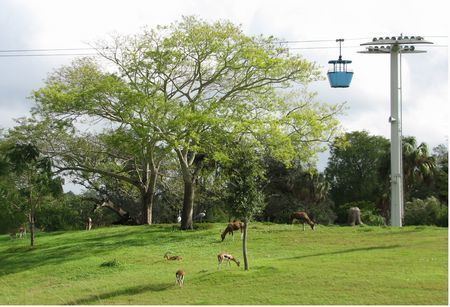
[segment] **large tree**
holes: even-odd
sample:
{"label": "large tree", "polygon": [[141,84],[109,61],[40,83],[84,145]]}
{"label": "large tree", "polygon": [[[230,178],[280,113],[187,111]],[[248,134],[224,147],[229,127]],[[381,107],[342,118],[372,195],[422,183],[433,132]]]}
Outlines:
{"label": "large tree", "polygon": [[334,133],[338,123],[333,115],[340,111],[340,106],[332,107],[313,103],[311,95],[304,92],[301,99],[283,90],[319,79],[320,72],[315,64],[287,52],[274,37],[250,37],[244,34],[240,28],[226,21],[210,23],[191,17],[187,17],[168,26],[160,27],[132,36],[117,36],[110,40],[96,44],[99,54],[106,64],[102,66],[100,60],[85,59],[77,61],[71,66],[60,69],[49,77],[45,87],[35,92],[34,97],[39,107],[39,112],[50,118],[69,119],[83,118],[100,119],[131,130],[137,138],[135,144],[146,158],[143,169],[147,170],[150,178],[159,171],[155,153],[170,147],[177,156],[184,184],[184,194],[181,229],[192,229],[193,223],[192,218],[196,183],[205,161],[217,158],[236,135],[252,134],[259,142],[266,143],[274,156],[287,160],[296,155],[305,161],[314,155],[320,141],[328,140]]}
{"label": "large tree", "polygon": [[385,157],[389,152],[389,140],[379,136],[371,136],[365,131],[355,131],[346,134],[342,137],[336,139],[330,147],[330,158],[325,172],[331,186],[331,197],[338,208],[346,203],[358,201],[369,201],[373,203],[378,203],[382,202],[382,193],[385,189],[385,178],[381,178],[379,172],[380,168],[384,165]]}
{"label": "large tree", "polygon": [[229,161],[226,166],[226,172],[229,177],[227,191],[229,205],[235,216],[241,218],[244,222],[243,245],[243,250],[244,266],[245,270],[249,270],[249,265],[247,249],[248,234],[249,224],[252,218],[263,209],[265,203],[264,198],[263,189],[265,173],[262,164],[262,160],[255,145],[248,142],[240,142],[232,151],[236,158]]}
{"label": "large tree", "polygon": [[430,153],[427,145],[424,143],[417,144],[415,137],[410,136],[408,137],[404,137],[402,141],[403,147],[403,162],[404,184],[404,189],[405,199],[410,200],[418,188],[418,186],[425,183],[429,187],[430,187],[437,168],[435,158]]}
{"label": "large tree", "polygon": [[71,119],[58,119],[48,117],[47,112],[40,110],[45,117],[39,121],[34,118],[20,121],[20,125],[10,130],[10,134],[21,140],[32,139],[38,144],[41,151],[51,158],[56,171],[66,175],[76,183],[83,185],[87,188],[98,192],[100,201],[115,193],[119,189],[107,190],[101,187],[112,187],[107,183],[114,182],[116,186],[123,187],[132,186],[137,197],[137,201],[140,205],[138,210],[139,214],[135,214],[134,220],[139,223],[151,224],[152,218],[153,197],[155,192],[157,177],[162,159],[167,152],[164,148],[158,147],[149,135],[126,126],[100,129],[95,133],[95,126],[92,132],[82,132],[76,128],[76,115]]}
{"label": "large tree", "polygon": [[9,171],[8,178],[12,183],[11,187],[17,191],[13,200],[9,199],[15,208],[23,213],[28,217],[30,233],[30,243],[33,247],[35,243],[35,234],[36,212],[37,208],[45,201],[50,201],[52,197],[62,194],[62,179],[53,175],[51,164],[51,160],[47,157],[42,155],[34,144],[30,143],[16,143],[11,140],[5,149],[4,156],[7,163],[7,167]]}

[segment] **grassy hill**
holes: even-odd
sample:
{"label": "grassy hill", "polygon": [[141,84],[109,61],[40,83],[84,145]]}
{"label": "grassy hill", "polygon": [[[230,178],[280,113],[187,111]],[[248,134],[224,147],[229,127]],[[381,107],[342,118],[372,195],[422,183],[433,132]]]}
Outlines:
{"label": "grassy hill", "polygon": [[[162,225],[106,228],[83,231],[44,233],[38,234],[36,248],[29,248],[29,240],[12,240],[7,236],[0,236],[0,304],[369,304],[448,304],[448,228],[424,227],[383,228],[375,227],[320,227],[315,231],[302,231],[300,226],[253,223],[249,229],[249,252],[250,272],[234,265],[217,270],[217,254],[222,251],[230,252],[242,261],[241,242],[237,234],[233,242],[230,236],[220,243],[220,232],[225,224],[202,224],[203,229],[185,232],[173,229],[172,225]],[[182,267],[186,272],[185,286],[181,288],[175,285],[175,271]],[[184,256],[183,261],[168,261],[162,258],[167,251]]]}

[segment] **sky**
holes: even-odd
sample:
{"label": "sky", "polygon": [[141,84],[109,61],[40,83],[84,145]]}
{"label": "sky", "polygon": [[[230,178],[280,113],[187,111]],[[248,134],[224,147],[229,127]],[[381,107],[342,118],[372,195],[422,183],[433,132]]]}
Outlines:
{"label": "sky", "polygon": [[[335,39],[344,38],[342,57],[353,61],[350,67],[355,72],[351,86],[345,89],[331,89],[327,80],[314,82],[308,87],[313,91],[317,91],[317,101],[334,104],[346,102],[347,110],[339,118],[345,131],[365,130],[372,134],[390,138],[390,64],[389,55],[376,55],[356,53],[365,49],[359,44],[371,41],[372,37],[420,35],[433,42],[434,46],[416,46],[416,49],[427,50],[422,54],[406,54],[402,56],[402,92],[403,134],[416,137],[419,142],[425,142],[432,148],[443,143],[448,144],[448,35],[449,23],[446,0],[386,0],[371,1],[351,0],[313,0],[167,0],[163,1],[117,0],[41,0],[37,1],[15,0],[0,0],[0,128],[6,129],[15,126],[15,119],[28,115],[34,101],[28,99],[32,91],[42,87],[47,76],[57,68],[70,63],[77,56],[28,56],[32,54],[49,54],[45,51],[27,52],[10,50],[85,48],[96,41],[104,39],[115,33],[124,34],[139,33],[145,25],[150,28],[180,20],[182,16],[194,15],[208,21],[225,19],[240,25],[247,35],[272,35],[286,41],[303,41],[298,43],[289,43],[290,51],[320,65],[325,77],[328,67],[328,60],[337,59],[339,52]],[[318,167],[322,170],[326,165],[327,153],[321,155]],[[55,51],[51,53],[89,53],[89,49],[74,51]]]}

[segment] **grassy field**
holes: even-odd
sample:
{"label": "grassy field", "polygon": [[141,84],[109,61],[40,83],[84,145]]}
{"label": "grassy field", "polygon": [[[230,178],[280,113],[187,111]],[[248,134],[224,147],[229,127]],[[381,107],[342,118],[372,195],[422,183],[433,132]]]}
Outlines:
{"label": "grassy field", "polygon": [[[35,248],[29,248],[29,240],[11,240],[7,235],[0,236],[0,304],[302,304],[448,304],[448,228],[424,227],[383,228],[375,227],[320,227],[314,232],[309,229],[303,232],[299,226],[254,223],[249,226],[249,272],[234,265],[217,270],[217,254],[222,251],[229,251],[242,261],[241,242],[237,234],[233,242],[230,236],[220,243],[220,232],[225,224],[202,224],[203,229],[185,232],[173,230],[172,225],[162,225],[106,228],[83,231],[44,233],[39,234]],[[186,272],[185,286],[181,288],[175,285],[175,271],[182,267]],[[183,261],[167,261],[162,258],[167,251],[182,255]]]}

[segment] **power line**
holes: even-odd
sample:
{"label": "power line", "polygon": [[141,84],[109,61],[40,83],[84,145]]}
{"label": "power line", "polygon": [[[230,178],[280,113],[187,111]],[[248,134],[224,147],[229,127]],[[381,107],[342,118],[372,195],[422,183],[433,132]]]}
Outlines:
{"label": "power line", "polygon": [[93,48],[89,48],[85,47],[87,48],[58,48],[40,49],[12,49],[0,50],[0,53],[20,52],[41,52],[46,51],[44,52],[51,51],[70,51],[89,50],[96,50]]}
{"label": "power line", "polygon": [[0,58],[2,57],[6,58],[7,57],[42,57],[61,56],[98,56],[98,54],[94,53],[59,53],[61,54],[53,53],[50,53],[46,54],[0,54]]}
{"label": "power line", "polygon": [[[63,56],[98,56],[98,53],[53,53],[51,52],[70,51],[80,51],[99,50],[91,47],[78,47],[76,48],[54,48],[32,49],[0,49],[0,57],[6,58],[17,57],[40,57]],[[292,44],[313,43],[332,42],[336,42],[336,39],[314,39],[312,40],[291,40],[279,41],[280,44]],[[309,50],[332,49],[338,48],[335,46],[306,46],[304,47],[285,47],[291,50]],[[372,38],[365,37],[360,38],[346,38],[345,41],[369,40]],[[431,45],[425,47],[438,48],[447,48],[449,45]],[[425,37],[436,38],[446,38],[449,36],[437,35],[431,35]],[[362,46],[356,45],[349,46],[342,46],[342,48],[359,48]],[[35,52],[41,52],[39,53],[33,53]]]}
{"label": "power line", "polygon": [[[291,40],[281,41],[278,43],[302,43],[321,42],[336,42],[336,39],[320,39],[316,40]],[[363,40],[372,39],[371,38],[364,38],[344,38],[345,41],[359,40]]]}

